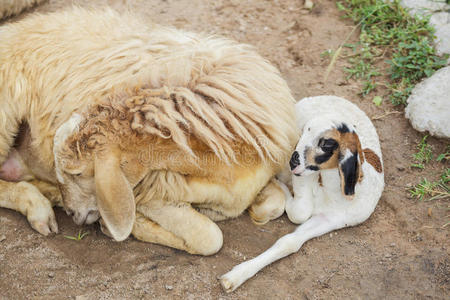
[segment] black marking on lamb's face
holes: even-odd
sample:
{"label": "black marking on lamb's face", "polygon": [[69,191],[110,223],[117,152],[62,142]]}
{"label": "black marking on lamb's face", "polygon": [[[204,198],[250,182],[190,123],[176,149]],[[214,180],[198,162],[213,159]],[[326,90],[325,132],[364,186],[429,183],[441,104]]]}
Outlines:
{"label": "black marking on lamb's face", "polygon": [[338,148],[339,144],[335,139],[331,138],[320,138],[318,145],[321,149],[323,151],[326,153],[328,153],[332,152]]}
{"label": "black marking on lamb's face", "polygon": [[348,127],[345,123],[341,123],[336,129],[340,132],[342,133],[346,133],[350,132],[350,129]]}
{"label": "black marking on lamb's face", "polygon": [[306,169],[313,171],[319,171],[319,167],[314,165],[310,165],[312,166],[307,166]]}
{"label": "black marking on lamb's face", "polygon": [[359,171],[358,168],[358,154],[353,152],[351,156],[342,163],[340,165],[344,178],[344,194],[347,195],[354,195],[355,191],[355,186],[357,182],[358,178]]}
{"label": "black marking on lamb's face", "polygon": [[326,153],[319,155],[317,155],[314,159],[315,163],[317,164],[321,164],[327,161],[332,157],[334,153],[332,152],[326,152]]}
{"label": "black marking on lamb's face", "polygon": [[299,165],[300,165],[299,157],[299,153],[296,151],[294,151],[292,155],[289,163],[291,170],[293,170]]}

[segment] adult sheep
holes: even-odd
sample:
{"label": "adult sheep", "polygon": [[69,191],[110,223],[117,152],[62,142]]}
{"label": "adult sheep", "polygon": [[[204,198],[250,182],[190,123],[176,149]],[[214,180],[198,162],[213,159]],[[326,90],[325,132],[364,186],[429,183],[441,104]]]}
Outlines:
{"label": "adult sheep", "polygon": [[45,1],[46,0],[3,0],[1,1],[0,2],[0,19],[6,18],[17,14],[21,12],[26,9],[33,7],[33,6]]}
{"label": "adult sheep", "polygon": [[[73,9],[64,12],[31,16],[17,23],[3,26],[0,30],[0,106],[0,163],[6,163],[17,136],[26,135],[26,144],[15,148],[36,178],[61,186],[64,207],[77,224],[92,223],[101,217],[104,229],[116,240],[124,240],[131,232],[139,239],[185,250],[191,253],[207,255],[217,252],[222,247],[222,233],[213,221],[239,216],[247,207],[254,222],[264,223],[282,214],[284,209],[284,194],[273,177],[286,163],[297,140],[294,112],[294,101],[287,86],[276,69],[249,47],[223,38],[203,36],[153,24],[149,25],[133,15],[120,15],[110,10],[98,12],[81,9]],[[15,183],[0,181],[0,205],[18,210],[27,215],[34,228],[47,225],[52,230],[53,215],[48,202],[34,186],[25,182]],[[15,199],[7,195],[20,195]],[[29,128],[24,132],[18,129]]]}

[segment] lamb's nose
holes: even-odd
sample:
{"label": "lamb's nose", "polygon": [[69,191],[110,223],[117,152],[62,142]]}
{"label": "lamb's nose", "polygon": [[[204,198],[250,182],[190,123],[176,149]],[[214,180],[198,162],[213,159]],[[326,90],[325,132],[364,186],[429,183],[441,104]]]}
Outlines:
{"label": "lamb's nose", "polygon": [[289,163],[290,165],[291,170],[295,169],[300,163],[299,158],[299,153],[296,151],[294,151],[292,155]]}

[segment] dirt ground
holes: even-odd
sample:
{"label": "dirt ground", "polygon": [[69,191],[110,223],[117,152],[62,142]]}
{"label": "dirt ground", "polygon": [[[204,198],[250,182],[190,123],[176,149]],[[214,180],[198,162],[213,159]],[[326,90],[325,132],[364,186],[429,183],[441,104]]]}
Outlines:
{"label": "dirt ground", "polygon": [[[437,179],[443,164],[431,163],[424,172],[409,168],[415,146],[422,136],[413,130],[403,115],[393,113],[374,122],[381,139],[385,167],[386,185],[385,191],[374,213],[368,221],[357,227],[344,229],[307,242],[299,252],[267,267],[233,293],[224,294],[216,277],[228,271],[235,265],[262,252],[274,243],[277,239],[296,227],[284,216],[263,226],[254,225],[247,214],[235,219],[218,223],[224,234],[224,245],[220,252],[210,257],[195,256],[162,246],[140,242],[132,238],[120,243],[114,242],[102,234],[97,224],[83,227],[89,234],[79,242],[63,237],[76,235],[79,229],[61,209],[56,209],[60,233],[46,238],[32,230],[23,216],[7,209],[0,209],[0,299],[151,299],[446,299],[450,296],[449,227],[441,228],[448,220],[448,201],[420,202],[408,196],[407,187],[419,182],[420,178]],[[371,117],[402,109],[385,104],[378,108],[369,100],[358,97],[359,86],[355,81],[347,80],[342,69],[346,62],[340,59],[327,81],[322,80],[329,61],[319,54],[328,49],[336,49],[353,27],[352,21],[344,20],[332,0],[314,0],[316,6],[312,11],[302,10],[303,0],[221,0],[213,1],[191,0],[137,0],[127,2],[131,10],[144,15],[150,20],[184,29],[219,34],[256,46],[259,52],[279,68],[296,98],[325,94],[342,96],[355,102]],[[42,12],[59,10],[75,2],[83,6],[95,1],[100,6],[108,4],[121,11],[125,9],[126,0],[90,1],[51,0],[32,11]],[[445,141],[430,138],[435,153],[443,153]]]}

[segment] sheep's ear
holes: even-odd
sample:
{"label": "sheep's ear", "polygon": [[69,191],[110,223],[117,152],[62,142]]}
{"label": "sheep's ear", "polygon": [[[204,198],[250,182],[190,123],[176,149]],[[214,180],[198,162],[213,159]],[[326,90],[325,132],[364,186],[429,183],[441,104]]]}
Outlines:
{"label": "sheep's ear", "polygon": [[341,188],[342,192],[347,198],[352,199],[354,195],[357,182],[361,180],[363,175],[362,174],[361,165],[363,157],[360,142],[358,137],[356,133],[352,132],[341,136],[341,140],[339,152],[339,171],[341,183]]}
{"label": "sheep's ear", "polygon": [[121,241],[126,239],[131,233],[135,219],[135,202],[132,188],[122,171],[120,165],[120,150],[115,148],[100,152],[95,158],[95,179],[98,209],[105,224],[112,236],[117,241]]}
{"label": "sheep's ear", "polygon": [[69,136],[76,132],[80,123],[82,119],[81,115],[74,113],[69,120],[68,120],[61,125],[56,131],[54,138],[54,151],[55,151],[59,150]]}
{"label": "sheep's ear", "polygon": [[69,136],[75,133],[78,129],[80,122],[81,124],[82,118],[80,114],[74,113],[69,120],[65,122],[56,130],[55,135],[53,141],[54,142],[53,146],[53,150],[55,166],[55,170],[57,178],[60,183],[64,183],[64,178],[62,177],[62,173],[59,158],[58,160],[58,155],[63,149],[64,144]]}

